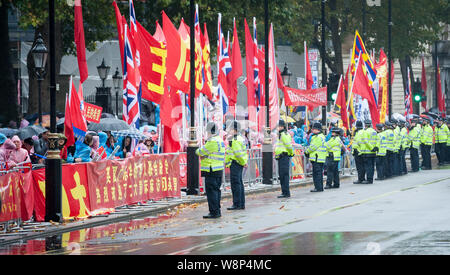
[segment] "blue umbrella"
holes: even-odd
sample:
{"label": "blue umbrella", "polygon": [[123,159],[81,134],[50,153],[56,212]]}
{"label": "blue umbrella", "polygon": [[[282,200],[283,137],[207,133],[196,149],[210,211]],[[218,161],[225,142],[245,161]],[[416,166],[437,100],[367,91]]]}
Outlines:
{"label": "blue umbrella", "polygon": [[18,129],[6,128],[0,128],[0,133],[1,133],[8,137],[9,138],[10,138],[17,134],[19,130]]}

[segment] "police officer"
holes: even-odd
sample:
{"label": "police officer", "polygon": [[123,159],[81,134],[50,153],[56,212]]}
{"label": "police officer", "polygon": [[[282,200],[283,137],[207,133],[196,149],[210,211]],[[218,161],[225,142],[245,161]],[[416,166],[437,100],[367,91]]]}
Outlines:
{"label": "police officer", "polygon": [[233,205],[226,210],[236,210],[245,209],[245,194],[243,181],[242,179],[243,169],[247,164],[248,159],[248,155],[245,143],[245,139],[239,134],[240,130],[240,125],[238,121],[234,120],[228,122],[228,146],[226,150],[226,167],[230,167],[230,172],[231,188],[233,201]]}
{"label": "police officer", "polygon": [[313,124],[311,131],[312,133],[310,144],[306,149],[305,154],[310,160],[312,164],[313,170],[313,180],[315,188],[311,192],[324,192],[323,185],[323,171],[324,165],[326,158],[327,153],[325,138],[324,134],[322,132],[322,127],[321,123],[317,122]]}
{"label": "police officer", "polygon": [[443,165],[446,161],[447,157],[446,157],[448,134],[449,136],[449,130],[446,123],[445,123],[443,118],[440,117],[437,121],[437,124],[435,129],[436,133],[435,140],[435,150],[437,157],[438,161],[438,165]]}
{"label": "police officer", "polygon": [[291,157],[294,156],[294,153],[292,145],[292,137],[287,133],[286,124],[283,120],[279,120],[278,129],[279,133],[278,138],[275,149],[275,157],[278,162],[278,166],[279,176],[282,194],[277,198],[289,198],[290,196],[289,182],[290,178],[290,169]]}
{"label": "police officer", "polygon": [[220,189],[224,167],[225,157],[225,146],[223,141],[218,134],[220,130],[214,122],[208,122],[206,129],[208,137],[204,146],[196,150],[196,154],[201,158],[201,172],[205,179],[205,186],[209,210],[209,214],[202,217],[206,219],[221,217],[220,203],[221,197],[221,193]]}
{"label": "police officer", "polygon": [[385,171],[386,178],[389,178],[394,176],[395,163],[396,163],[394,159],[394,144],[395,138],[393,130],[392,131],[393,126],[391,122],[387,121],[385,124],[386,129],[385,132],[386,137],[387,141],[387,165]]}
{"label": "police officer", "polygon": [[431,147],[433,143],[433,136],[434,132],[431,126],[430,125],[430,120],[427,118],[423,118],[422,121],[421,143],[422,145],[421,150],[422,148],[422,157],[423,161],[422,164],[423,170],[430,170],[432,169],[431,158]]}
{"label": "police officer", "polygon": [[339,171],[338,166],[339,162],[341,159],[341,150],[343,146],[340,136],[341,129],[335,127],[331,129],[331,136],[330,140],[326,144],[327,153],[328,155],[326,160],[327,166],[327,178],[326,185],[325,189],[338,188],[340,187]]}
{"label": "police officer", "polygon": [[378,150],[376,154],[376,162],[377,178],[374,180],[383,180],[386,178],[385,174],[386,164],[387,142],[386,134],[384,130],[384,124],[378,124],[376,125],[377,137],[377,144]]}
{"label": "police officer", "polygon": [[400,160],[400,167],[401,175],[404,175],[408,173],[406,165],[406,159],[405,157],[406,151],[410,146],[410,142],[408,138],[408,134],[407,125],[409,128],[409,123],[407,122],[401,121],[400,124],[400,131],[401,143],[399,152]]}
{"label": "police officer", "polygon": [[[449,133],[447,140],[447,144],[446,157],[447,157],[446,160],[447,163],[450,163],[450,135]],[[447,126],[450,130],[450,118],[447,117],[446,120]]]}
{"label": "police officer", "polygon": [[393,175],[396,176],[400,176],[401,174],[400,159],[400,154],[401,140],[399,123],[396,119],[392,119],[392,129],[394,134],[393,153],[393,162],[394,160]]}
{"label": "police officer", "polygon": [[366,179],[368,180],[362,182],[362,184],[372,184],[373,180],[375,164],[376,153],[379,149],[377,146],[377,135],[376,131],[372,127],[372,123],[369,119],[364,122],[365,126],[365,130],[363,132],[363,144],[361,147],[361,152],[363,156],[364,165],[364,169],[366,174]]}
{"label": "police officer", "polygon": [[418,172],[419,170],[419,153],[418,153],[420,145],[420,131],[421,133],[420,125],[418,125],[418,121],[417,119],[413,119],[410,124],[408,136],[408,139],[410,143],[410,150],[411,166],[412,172]]}
{"label": "police officer", "polygon": [[363,125],[362,121],[357,121],[356,124],[356,128],[352,144],[352,150],[355,161],[358,176],[358,180],[353,184],[362,184],[365,180],[365,175],[364,160],[362,155],[363,145],[364,134]]}

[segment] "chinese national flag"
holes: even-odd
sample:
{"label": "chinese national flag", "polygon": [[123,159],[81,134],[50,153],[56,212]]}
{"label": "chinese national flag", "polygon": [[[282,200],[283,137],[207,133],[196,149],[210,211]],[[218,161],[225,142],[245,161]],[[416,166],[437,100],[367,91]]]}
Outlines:
{"label": "chinese national flag", "polygon": [[233,40],[232,44],[231,59],[231,64],[232,70],[228,77],[228,87],[229,91],[228,91],[230,103],[231,107],[236,105],[238,92],[237,83],[238,78],[243,74],[242,60],[239,43],[238,36],[236,28],[236,23],[234,20]]}
{"label": "chinese national flag", "polygon": [[173,91],[177,90],[172,90],[169,92],[166,87],[165,92],[166,96],[164,96],[161,103],[160,110],[161,123],[164,127],[163,145],[163,149],[164,153],[171,153],[180,151],[180,146],[178,132],[178,124],[181,120],[181,102],[179,94]]}
{"label": "chinese national flag", "polygon": [[166,66],[167,51],[163,43],[159,42],[151,35],[144,28],[139,22],[136,22],[138,31],[135,35],[135,41],[136,47],[140,54],[141,59],[139,68],[142,80],[142,98],[160,104],[161,100],[164,95],[164,80],[166,73]]}
{"label": "chinese national flag", "polygon": [[122,67],[123,69],[123,64],[124,56],[123,58],[124,48],[124,35],[123,37],[124,27],[122,21],[122,16],[118,7],[116,1],[114,1],[113,4],[115,10],[116,24],[117,24],[118,36],[119,45],[121,57]]}
{"label": "chinese national flag", "polygon": [[82,11],[81,0],[75,0],[75,4],[74,11],[75,14],[74,35],[77,53],[78,64],[80,76],[80,82],[83,83],[87,79],[88,75],[88,68],[86,58],[85,38],[84,33],[83,20]]}
{"label": "chinese national flag", "polygon": [[179,33],[170,20],[164,11],[162,12],[163,22],[163,28],[165,39],[171,43],[167,43],[166,80],[166,85],[170,86],[173,89],[177,89],[182,91],[188,94],[189,88],[190,58],[189,50],[186,46],[181,37]]}
{"label": "chinese national flag", "polygon": [[352,89],[353,93],[360,95],[362,98],[367,99],[372,120],[372,124],[375,125],[379,123],[379,114],[376,101],[369,84],[369,80],[367,76],[364,72],[362,66],[364,62],[358,61],[358,63],[353,81],[353,85]]}
{"label": "chinese national flag", "polygon": [[312,75],[312,73],[309,60],[309,54],[306,42],[304,42],[305,58],[306,74],[305,78],[306,84],[307,91],[308,90],[312,89],[314,82]]}

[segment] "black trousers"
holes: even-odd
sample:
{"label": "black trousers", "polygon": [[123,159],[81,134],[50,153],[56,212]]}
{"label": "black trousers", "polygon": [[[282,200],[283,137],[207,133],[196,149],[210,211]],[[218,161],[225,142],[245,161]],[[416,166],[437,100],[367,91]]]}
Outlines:
{"label": "black trousers", "polygon": [[232,163],[230,167],[230,174],[231,186],[233,202],[233,206],[240,208],[244,208],[245,206],[245,194],[243,180],[242,181],[243,166],[239,165],[236,161],[232,161]]}
{"label": "black trousers", "polygon": [[436,154],[439,164],[443,164],[446,160],[446,152],[447,148],[446,143],[436,143],[435,146],[435,150]]}
{"label": "black trousers", "polygon": [[431,145],[428,145],[422,144],[422,156],[423,160],[422,165],[425,169],[432,169],[431,158]]}
{"label": "black trousers", "polygon": [[401,170],[400,153],[398,152],[394,152],[393,155],[394,164],[393,169],[393,175],[396,176],[400,176],[401,174]]}
{"label": "black trousers", "polygon": [[290,174],[289,175],[290,169],[291,159],[288,155],[284,154],[278,159],[278,166],[279,178],[281,187],[282,195],[289,196],[290,196],[290,190],[289,186]]}
{"label": "black trousers", "polygon": [[340,185],[339,171],[338,167],[339,161],[334,161],[334,158],[327,158],[327,180],[326,185],[330,187],[332,186],[337,187],[341,186]]}
{"label": "black trousers", "polygon": [[405,174],[407,174],[406,160],[405,156],[406,152],[406,149],[403,149],[399,151],[400,163],[400,170],[402,175]]}
{"label": "black trousers", "polygon": [[321,191],[323,191],[323,175],[324,163],[312,162],[313,172],[313,179],[314,185],[316,190]]}
{"label": "black trousers", "polygon": [[222,173],[206,173],[205,178],[205,186],[207,198],[209,209],[210,214],[213,215],[220,215],[221,213],[220,207],[221,193],[220,186],[221,188],[222,178]]}
{"label": "black trousers", "polygon": [[359,155],[361,156],[355,156],[355,163],[357,171],[358,177],[358,181],[360,182],[365,181],[365,173],[364,160],[363,156]]}
{"label": "black trousers", "polygon": [[374,172],[375,164],[375,155],[364,155],[364,168],[366,175],[366,177],[368,182],[373,183]]}
{"label": "black trousers", "polygon": [[414,148],[411,147],[410,150],[411,164],[411,168],[413,172],[418,172],[419,170],[419,156],[418,149]]}
{"label": "black trousers", "polygon": [[447,145],[446,148],[446,162],[450,162],[450,146]]}
{"label": "black trousers", "polygon": [[378,179],[382,180],[386,178],[385,172],[386,166],[386,156],[377,156],[376,159],[376,163],[377,179]]}

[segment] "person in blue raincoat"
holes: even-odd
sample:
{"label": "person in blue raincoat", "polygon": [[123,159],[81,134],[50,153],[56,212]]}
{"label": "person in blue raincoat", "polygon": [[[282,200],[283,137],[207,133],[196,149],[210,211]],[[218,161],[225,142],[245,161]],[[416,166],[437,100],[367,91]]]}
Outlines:
{"label": "person in blue raincoat", "polygon": [[93,144],[93,136],[89,134],[87,134],[84,139],[84,143],[77,143],[75,153],[72,157],[72,155],[68,155],[67,162],[70,163],[89,162],[93,159],[90,158],[92,149],[90,146]]}

